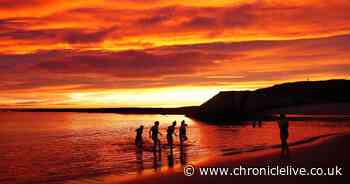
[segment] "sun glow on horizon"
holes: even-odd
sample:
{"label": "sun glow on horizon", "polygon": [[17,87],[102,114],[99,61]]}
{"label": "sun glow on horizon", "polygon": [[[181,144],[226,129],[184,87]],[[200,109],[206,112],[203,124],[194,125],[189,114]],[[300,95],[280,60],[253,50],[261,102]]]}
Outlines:
{"label": "sun glow on horizon", "polygon": [[221,90],[216,89],[200,88],[196,87],[192,88],[187,88],[185,87],[180,89],[176,88],[147,89],[139,90],[135,90],[117,91],[110,90],[103,92],[79,92],[73,93],[69,95],[71,99],[70,103],[74,104],[78,104],[83,106],[124,107],[169,107],[192,106],[199,105],[209,99]]}

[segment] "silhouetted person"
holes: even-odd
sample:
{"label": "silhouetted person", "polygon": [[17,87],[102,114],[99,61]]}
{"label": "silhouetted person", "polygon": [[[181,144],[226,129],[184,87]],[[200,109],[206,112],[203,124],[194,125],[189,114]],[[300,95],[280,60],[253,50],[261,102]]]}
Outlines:
{"label": "silhouetted person", "polygon": [[160,151],[160,141],[158,137],[158,134],[162,135],[159,132],[159,121],[156,121],[154,124],[154,126],[152,126],[149,132],[154,144],[154,150],[158,149],[157,148],[157,146]]}
{"label": "silhouetted person", "polygon": [[262,120],[260,118],[258,121],[258,127],[261,128],[262,126]]}
{"label": "silhouetted person", "polygon": [[256,120],[253,120],[252,123],[252,127],[255,128],[256,126]]}
{"label": "silhouetted person", "polygon": [[143,137],[142,139],[143,130],[144,126],[142,125],[134,131],[136,131],[135,145],[139,148],[142,148],[143,144]]}
{"label": "silhouetted person", "polygon": [[187,138],[187,134],[186,130],[187,124],[186,125],[184,119],[181,123],[181,125],[179,129],[179,133],[180,145],[182,145],[184,141],[185,141],[189,138]]}
{"label": "silhouetted person", "polygon": [[167,140],[169,148],[172,149],[173,145],[173,134],[175,134],[175,130],[176,122],[175,120],[172,125],[167,128]]}
{"label": "silhouetted person", "polygon": [[289,134],[288,130],[289,126],[288,120],[287,119],[285,115],[286,114],[280,114],[280,118],[278,122],[278,123],[280,130],[281,148],[281,155],[282,157],[287,156],[289,156],[288,144],[287,141]]}

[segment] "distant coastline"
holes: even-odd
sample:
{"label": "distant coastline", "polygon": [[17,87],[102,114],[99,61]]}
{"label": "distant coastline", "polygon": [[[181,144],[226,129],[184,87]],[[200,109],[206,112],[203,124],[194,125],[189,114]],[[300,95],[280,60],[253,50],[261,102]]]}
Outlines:
{"label": "distant coastline", "polygon": [[[5,109],[0,109],[0,111],[33,112],[69,112],[92,113],[108,113],[131,114],[158,114],[181,115],[185,115],[189,117],[209,122],[210,121],[215,122],[236,121],[256,119],[273,119],[275,114],[281,113],[305,115],[339,115],[331,118],[347,118],[350,113],[350,80],[328,80],[326,81],[305,81],[281,84],[266,88],[260,89],[253,91],[229,91],[221,92],[199,106],[193,106],[170,108],[139,108],[135,107],[117,108],[39,108]],[[296,118],[315,118],[313,117],[293,117]],[[317,117],[321,119],[326,117]]]}
{"label": "distant coastline", "polygon": [[32,108],[4,109],[0,109],[0,111],[5,111],[24,112],[69,112],[90,113],[110,113],[131,114],[160,114],[179,115],[183,115],[198,108],[198,106],[190,106],[186,107],[166,108],[140,108],[136,107],[124,108]]}

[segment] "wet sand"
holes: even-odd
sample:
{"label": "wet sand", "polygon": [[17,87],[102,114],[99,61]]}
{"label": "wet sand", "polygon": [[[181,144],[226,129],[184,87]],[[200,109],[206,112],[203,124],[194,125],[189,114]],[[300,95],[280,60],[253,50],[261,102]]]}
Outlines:
{"label": "wet sand", "polygon": [[248,167],[262,167],[279,165],[280,166],[292,165],[294,167],[303,167],[308,168],[317,167],[321,167],[325,168],[338,166],[343,168],[343,176],[201,176],[197,173],[193,176],[186,176],[183,174],[182,167],[164,170],[155,174],[143,175],[136,178],[123,179],[123,181],[112,177],[106,180],[99,180],[105,183],[125,183],[129,184],[144,183],[148,184],[166,183],[170,184],[189,183],[262,183],[266,182],[281,183],[338,183],[349,178],[350,157],[350,134],[345,135],[340,135],[324,137],[304,144],[290,146],[290,159],[280,158],[280,149],[278,148],[227,156],[220,156],[196,163],[191,163],[196,167],[238,167],[241,165]]}

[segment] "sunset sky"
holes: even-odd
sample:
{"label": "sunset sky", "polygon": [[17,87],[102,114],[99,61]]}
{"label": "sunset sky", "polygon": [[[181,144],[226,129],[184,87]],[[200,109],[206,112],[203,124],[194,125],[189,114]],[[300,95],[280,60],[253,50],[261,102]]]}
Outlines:
{"label": "sunset sky", "polygon": [[75,107],[170,107],[200,104],[222,90],[239,90],[254,89],[284,82],[303,80],[319,80],[350,77],[350,0],[282,0],[209,0],[205,1],[193,0],[183,1],[175,0],[6,0],[0,0],[0,108]]}

